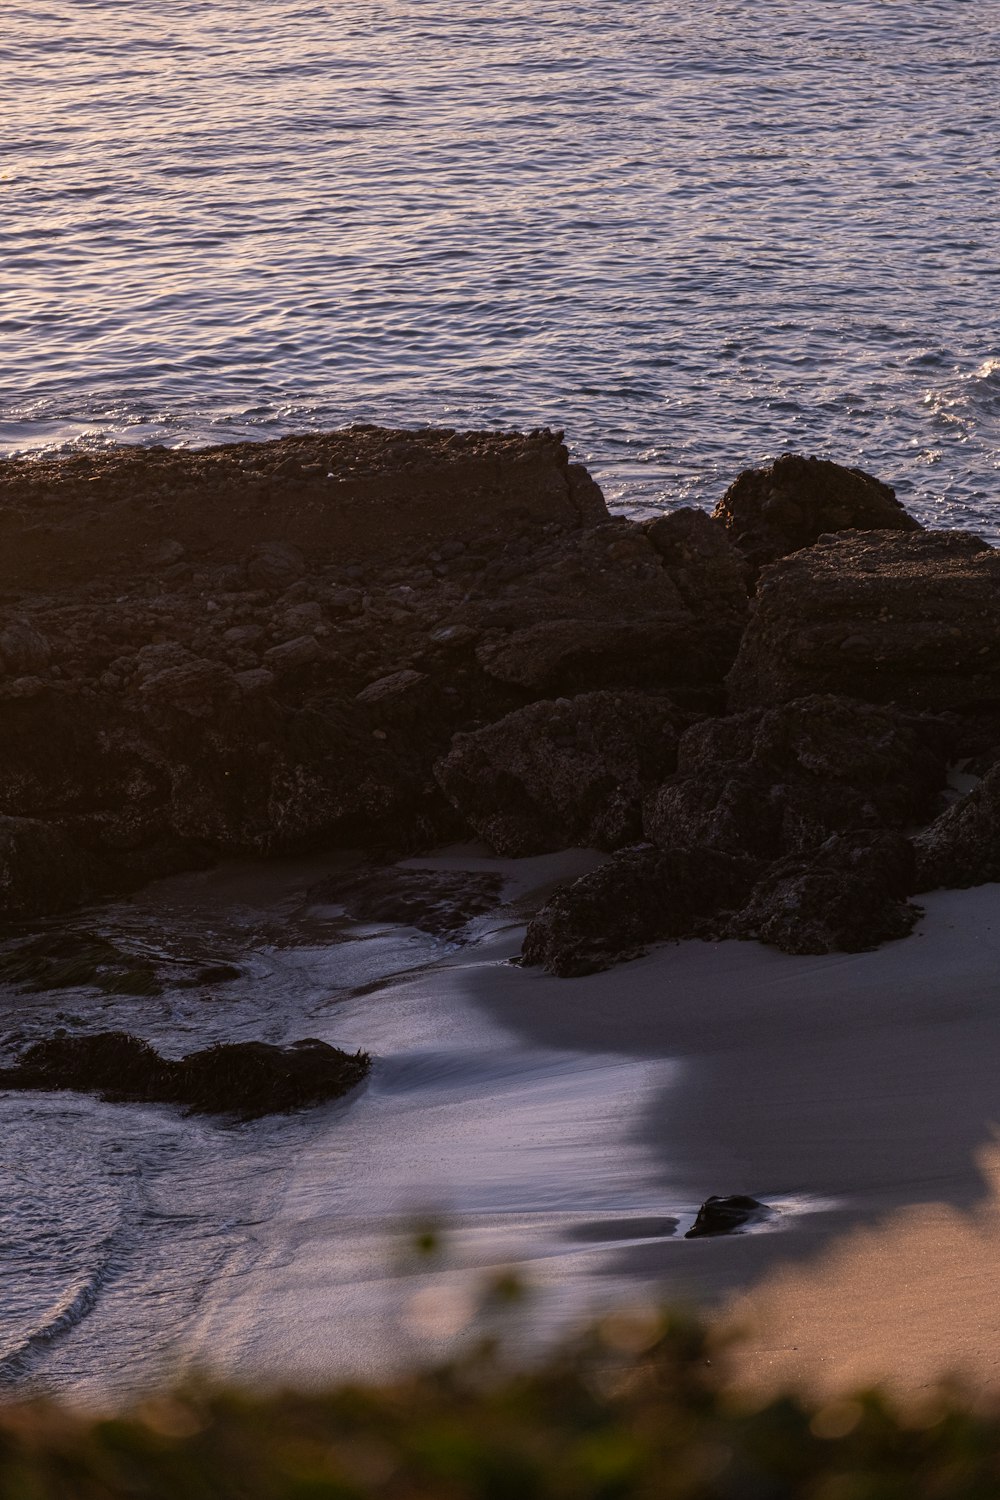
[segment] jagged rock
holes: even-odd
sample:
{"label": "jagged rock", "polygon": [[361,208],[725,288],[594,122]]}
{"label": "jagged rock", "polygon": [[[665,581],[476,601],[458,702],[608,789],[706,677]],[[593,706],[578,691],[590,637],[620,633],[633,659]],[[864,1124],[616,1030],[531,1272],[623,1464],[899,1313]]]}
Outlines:
{"label": "jagged rock", "polygon": [[178,641],[148,643],[137,651],[133,660],[129,663],[127,659],[121,662],[122,667],[133,672],[137,680],[144,683],[165,671],[187,669],[198,665],[198,658]]}
{"label": "jagged rock", "polygon": [[454,871],[396,867],[381,867],[350,875],[332,877],[313,886],[308,893],[310,902],[342,906],[353,920],[364,922],[391,922],[409,925],[436,936],[454,936],[474,918],[494,910],[499,902],[504,882],[502,876],[489,872]]}
{"label": "jagged rock", "polygon": [[413,689],[426,680],[426,674],[412,669],[403,669],[372,682],[356,695],[356,700],[364,705],[381,706],[410,695]]}
{"label": "jagged rock", "polygon": [[728,681],[732,708],[784,702],[814,692],[840,693],[877,703],[892,702],[933,710],[975,711],[1000,696],[1000,552],[973,536],[956,532],[883,532],[830,537],[765,569],[751,616]]}
{"label": "jagged rock", "polygon": [[173,1062],[162,1058],[146,1043],[126,1032],[108,1032],[85,1036],[56,1036],[31,1046],[15,1066],[0,1071],[0,1089],[33,1090],[72,1090],[95,1093],[112,1102],[172,1103],[184,1105],[190,1113],[224,1113],[250,1119],[318,1104],[340,1097],[361,1082],[371,1067],[366,1053],[350,1054],[311,1037],[282,1048],[259,1042],[216,1045]]}
{"label": "jagged rock", "polygon": [[231,697],[235,688],[233,674],[220,662],[194,658],[181,665],[170,667],[147,676],[141,685],[140,692],[156,703],[172,706],[190,714],[209,715],[218,700]]}
{"label": "jagged rock", "polygon": [[279,671],[288,670],[303,666],[315,661],[321,654],[321,649],[315,635],[305,634],[283,642],[265,651],[263,659],[269,668]]}
{"label": "jagged rock", "polygon": [[185,556],[186,550],[184,546],[176,540],[167,538],[162,541],[153,551],[150,557],[150,562],[158,568],[167,568],[177,564]]}
{"label": "jagged rock", "polygon": [[698,845],[769,858],[818,845],[831,833],[863,828],[899,827],[930,814],[945,780],[948,731],[940,722],[921,715],[829,695],[812,695],[778,707],[703,721],[686,730],[678,746],[677,775],[648,798],[644,814],[645,836],[661,846]]}
{"label": "jagged rock", "polygon": [[259,543],[247,564],[247,576],[252,585],[266,589],[273,590],[284,589],[303,575],[306,567],[304,555],[299,548],[283,541],[273,540]]}
{"label": "jagged rock", "polygon": [[613,849],[640,839],[642,797],[675,769],[678,730],[686,720],[670,699],[637,693],[604,691],[531,704],[480,730],[456,736],[449,752],[434,768],[440,785],[474,831],[499,854],[517,857],[575,845]]}
{"label": "jagged rock", "polygon": [[[0,679],[5,721],[0,748],[0,817],[27,821],[8,841],[12,856],[0,885],[0,912],[63,904],[71,887],[83,898],[218,856],[291,853],[319,846],[391,848],[395,857],[462,834],[464,825],[433,775],[457,734],[473,734],[466,758],[491,745],[467,809],[506,848],[578,841],[615,846],[636,836],[635,810],[644,793],[669,776],[675,725],[622,706],[639,693],[672,698],[690,715],[717,711],[747,615],[746,568],[719,521],[687,509],[640,524],[608,515],[597,485],[570,464],[559,434],[461,434],[447,430],[404,433],[364,427],[194,452],[130,449],[66,459],[0,463],[0,500],[6,545],[0,554],[0,591],[25,598],[12,625],[30,621],[37,666]],[[527,710],[534,698],[591,699],[591,717],[575,718],[572,737],[558,725],[565,708]],[[64,859],[47,859],[36,821],[49,830]],[[516,793],[505,804],[500,772],[514,769]],[[618,697],[616,711],[597,709],[602,691]]]}
{"label": "jagged rock", "polygon": [[263,668],[252,668],[234,674],[234,682],[241,695],[248,697],[266,694],[275,686],[275,674],[270,670]]}
{"label": "jagged rock", "polygon": [[915,881],[913,851],[907,840],[897,833],[852,832],[831,837],[819,849],[786,857],[772,865],[757,884],[746,906],[732,917],[725,930],[728,936],[758,940],[788,953],[800,955],[868,951],[887,941],[907,936],[921,912],[905,900]]}
{"label": "jagged rock", "polygon": [[622,960],[638,956],[653,942],[699,935],[724,913],[743,907],[760,868],[753,860],[702,848],[657,849],[643,846],[621,851],[606,864],[557,891],[529,924],[522,951],[523,964],[543,966],[547,972],[563,977],[576,977],[603,970]]}
{"label": "jagged rock", "polygon": [[301,637],[315,639],[317,632],[323,633],[326,623],[323,607],[316,601],[304,601],[293,605],[284,611],[282,623],[290,641]]}
{"label": "jagged rock", "polygon": [[749,568],[729,538],[723,525],[703,511],[687,506],[642,522],[642,529],[660,556],[684,602],[695,611],[701,610],[707,597],[713,601],[713,607],[740,624],[746,622]]}
{"label": "jagged rock", "polygon": [[34,676],[49,665],[52,655],[51,647],[45,636],[27,620],[13,620],[0,630],[0,664],[13,676]]}
{"label": "jagged rock", "polygon": [[597,525],[607,518],[607,508],[605,499],[600,487],[583,464],[572,463],[567,466],[566,475],[572,500],[577,509],[580,521],[585,525]]}
{"label": "jagged rock", "polygon": [[573,693],[601,687],[639,686],[703,697],[717,687],[734,655],[746,617],[747,601],[741,585],[734,587],[740,565],[723,566],[712,548],[682,550],[681,536],[691,529],[682,519],[676,526],[677,575],[645,529],[621,519],[538,548],[511,569],[492,600],[472,614],[483,635],[475,655],[485,671],[501,681],[538,694]]}
{"label": "jagged rock", "polygon": [[1000,880],[1000,764],[993,766],[970,792],[947,807],[936,820],[913,837],[917,868],[914,888],[920,892],[940,888],[964,888]]}
{"label": "jagged rock", "polygon": [[8,698],[31,698],[38,697],[46,691],[46,682],[36,676],[23,676],[4,683],[3,688],[3,697]]}
{"label": "jagged rock", "polygon": [[896,499],[894,489],[858,468],[847,468],[829,461],[789,454],[782,455],[768,468],[743,470],[712,513],[724,526],[757,575],[762,567],[788,554],[813,545],[821,535],[850,529],[918,531],[923,529]]}
{"label": "jagged rock", "polygon": [[685,1239],[730,1233],[767,1212],[767,1206],[749,1195],[738,1194],[727,1196],[711,1195],[700,1207],[693,1226],[685,1233]]}

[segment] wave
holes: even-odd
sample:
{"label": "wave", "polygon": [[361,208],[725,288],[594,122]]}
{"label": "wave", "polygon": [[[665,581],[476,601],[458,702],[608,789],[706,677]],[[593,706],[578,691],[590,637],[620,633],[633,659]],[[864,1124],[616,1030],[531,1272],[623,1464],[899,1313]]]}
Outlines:
{"label": "wave", "polygon": [[46,1321],[23,1338],[19,1345],[0,1360],[0,1388],[19,1386],[29,1377],[35,1357],[59,1338],[78,1326],[96,1308],[102,1292],[113,1278],[115,1269],[114,1250],[119,1237],[115,1234],[102,1246],[103,1258],[91,1271],[87,1280],[66,1296],[62,1303],[52,1309]]}

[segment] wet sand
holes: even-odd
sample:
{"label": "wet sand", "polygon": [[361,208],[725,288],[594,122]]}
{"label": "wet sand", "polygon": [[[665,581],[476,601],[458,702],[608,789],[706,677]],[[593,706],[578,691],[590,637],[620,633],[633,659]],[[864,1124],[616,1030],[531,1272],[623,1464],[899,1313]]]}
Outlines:
{"label": "wet sand", "polygon": [[[522,1354],[581,1317],[633,1300],[691,1301],[743,1333],[736,1378],[761,1389],[803,1381],[824,1389],[873,1379],[917,1391],[945,1370],[960,1369],[980,1386],[998,1379],[993,1267],[1000,1267],[1000,1207],[997,1202],[1000,1023],[1000,887],[932,895],[916,936],[867,955],[792,958],[753,944],[679,943],[587,980],[562,981],[508,964],[519,946],[520,926],[497,927],[438,966],[395,980],[384,993],[381,1021],[368,1000],[338,1006],[338,1035],[366,1039],[381,1056],[369,1098],[303,1159],[267,1232],[270,1266],[237,1301],[220,1303],[202,1330],[215,1352],[228,1343],[231,1368],[306,1379],[440,1353],[472,1327],[477,1288],[503,1265],[513,1264],[535,1289],[531,1308],[505,1330]],[[734,1236],[688,1241],[682,1235],[701,1199],[712,1193],[752,1192],[777,1210],[768,1221]],[[408,1234],[422,1207],[437,1211],[448,1245],[443,1260],[426,1266],[407,1261]],[[331,1151],[357,1173],[330,1193]]]}
{"label": "wet sand", "polygon": [[979,1385],[1000,1383],[996,1273],[1000,1266],[1000,1073],[1000,886],[923,897],[926,914],[913,938],[867,954],[795,959],[752,944],[680,944],[601,976],[566,984],[529,975],[514,986],[480,975],[478,998],[494,1017],[547,1045],[610,1047],[681,1059],[679,1075],[645,1110],[641,1131],[673,1179],[671,1195],[748,1192],[774,1204],[788,1199],[799,1211],[756,1232],[693,1242],[667,1241],[622,1249],[606,1270],[713,1308],[727,1324],[750,1332],[738,1362],[739,1379],[767,1388],[801,1380],[825,1390],[864,1380],[917,1391],[943,1371],[957,1371]]}
{"label": "wet sand", "polygon": [[[239,867],[168,881],[107,917],[143,933],[186,934],[194,912],[211,911],[216,942],[247,947],[247,977],[206,1006],[184,990],[148,1001],[76,993],[73,1006],[107,1026],[134,1012],[134,1024],[168,1050],[193,1028],[288,1040],[304,1033],[374,1052],[373,1077],[356,1096],[325,1109],[237,1128],[65,1095],[7,1102],[38,1129],[81,1114],[112,1141],[136,1134],[140,1216],[120,1231],[114,1267],[91,1310],[54,1340],[47,1333],[24,1371],[29,1386],[100,1405],[196,1366],[244,1380],[313,1383],[439,1356],[482,1326],[476,1303],[492,1276],[512,1265],[533,1293],[501,1326],[513,1352],[524,1355],[579,1321],[625,1301],[688,1300],[746,1331],[736,1377],[763,1390],[799,1380],[826,1389],[865,1379],[918,1391],[945,1369],[961,1369],[979,1386],[999,1385],[994,1271],[1000,1270],[1000,1081],[1000,886],[932,895],[915,936],[867,955],[794,958],[748,943],[666,945],[606,973],[566,982],[515,966],[525,914],[554,880],[594,866],[592,852],[505,862],[466,848],[407,864],[500,871],[508,878],[506,907],[472,923],[465,946],[449,946],[393,924],[350,928],[302,899],[318,867]],[[685,1240],[697,1206],[710,1193],[753,1193],[776,1210],[768,1220],[729,1237]],[[426,1261],[413,1254],[413,1227],[430,1217],[443,1229],[443,1253]],[[45,1005],[32,996],[23,1013],[41,1027]],[[185,1288],[169,1270],[184,1254]]]}

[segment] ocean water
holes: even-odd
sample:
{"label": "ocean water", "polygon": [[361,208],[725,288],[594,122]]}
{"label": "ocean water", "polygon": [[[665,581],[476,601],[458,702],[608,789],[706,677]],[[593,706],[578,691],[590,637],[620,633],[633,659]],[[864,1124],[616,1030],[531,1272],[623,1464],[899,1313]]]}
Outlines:
{"label": "ocean water", "polygon": [[[922,520],[1000,535],[1000,233],[998,223],[1000,0],[769,0],[769,4],[489,0],[338,0],[338,4],[221,0],[8,0],[0,43],[0,454],[65,453],[123,442],[195,445],[373,420],[405,425],[560,426],[620,510],[715,502],[737,471],[789,448],[860,464],[887,479]],[[623,1286],[605,1270],[612,1246],[673,1246],[702,1193],[747,1188],[746,1180],[701,1180],[650,1149],[644,1124],[684,1075],[676,1058],[527,1043],[476,1008],[477,987],[542,984],[503,962],[518,946],[510,918],[494,916],[466,949],[449,949],[408,929],[344,930],[307,908],[308,869],[256,869],[186,877],[79,921],[141,952],[237,963],[241,979],[209,993],[173,987],[143,1001],[84,988],[39,996],[3,989],[0,1049],[6,1058],[51,1029],[133,1028],[172,1056],[216,1040],[316,1035],[375,1052],[372,1081],[350,1101],[297,1117],[237,1125],[70,1096],[0,1096],[0,1389],[45,1390],[105,1402],[194,1365],[313,1378],[403,1349],[419,1356],[468,1324],[477,1278],[514,1258],[547,1290],[556,1317]],[[399,1267],[415,1215],[448,1217],[452,1273]],[[504,867],[512,892],[545,879],[544,870]],[[545,1003],[572,1006],[572,990],[556,987]]]}
{"label": "ocean water", "polygon": [[121,441],[198,444],[369,420],[411,425],[560,426],[620,509],[713,503],[739,469],[790,448],[863,465],[889,481],[923,520],[997,533],[1000,366],[997,91],[1000,66],[999,0],[775,0],[751,9],[735,0],[684,5],[668,0],[556,0],[542,7],[519,0],[338,0],[338,4],[223,0],[9,0],[0,37],[0,452],[59,452]]}
{"label": "ocean water", "polygon": [[[6,1060],[60,1026],[73,1033],[129,1028],[172,1057],[221,1040],[291,1041],[307,1035],[372,1052],[373,1071],[363,1087],[331,1106],[248,1122],[185,1115],[175,1108],[109,1104],[82,1094],[0,1093],[0,1394],[43,1392],[99,1405],[127,1400],[197,1369],[246,1379],[312,1380],[384,1370],[400,1359],[428,1359],[475,1321],[476,1303],[490,1278],[513,1262],[523,1267],[548,1310],[532,1309],[532,1326],[552,1330],[596,1301],[591,1275],[623,1244],[675,1239],[682,1211],[690,1222],[698,1199],[640,1138],[640,1116],[678,1071],[672,1059],[612,1050],[535,1045],[494,1021],[470,998],[481,983],[531,984],[530,976],[505,962],[519,948],[522,926],[507,905],[474,923],[462,945],[390,923],[360,926],[308,894],[336,860],[222,867],[162,882],[132,899],[62,921],[62,932],[98,933],[127,952],[164,963],[162,991],[146,996],[108,994],[89,984],[39,994],[0,984],[0,1054]],[[597,856],[581,853],[507,863],[466,849],[427,862],[437,868],[498,870],[510,897],[592,866]],[[239,978],[195,991],[171,981],[170,964],[234,962]],[[446,1259],[424,1265],[411,1251],[417,1226],[430,1220],[443,1230]]]}

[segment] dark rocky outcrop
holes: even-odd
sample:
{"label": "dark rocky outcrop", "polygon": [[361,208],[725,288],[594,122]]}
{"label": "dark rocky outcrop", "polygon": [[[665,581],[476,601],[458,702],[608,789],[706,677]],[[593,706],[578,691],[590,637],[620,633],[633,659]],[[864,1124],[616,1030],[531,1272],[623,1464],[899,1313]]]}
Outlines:
{"label": "dark rocky outcrop", "polygon": [[486,572],[489,595],[480,599],[467,617],[480,635],[475,658],[488,676],[537,697],[576,693],[593,688],[630,686],[667,690],[692,703],[719,703],[721,683],[735,655],[747,616],[748,605],[742,565],[720,531],[713,534],[713,546],[688,545],[684,540],[700,530],[683,517],[662,516],[655,531],[621,519],[562,536],[531,550],[530,555]]}
{"label": "dark rocky outcrop", "polygon": [[57,911],[71,907],[89,898],[95,891],[111,887],[115,883],[111,867],[77,843],[63,828],[39,818],[0,816],[0,913],[11,919],[44,911]]}
{"label": "dark rocky outcrop", "polygon": [[245,1119],[307,1107],[341,1097],[364,1079],[371,1065],[367,1053],[350,1054],[313,1038],[282,1047],[256,1042],[217,1045],[175,1061],[164,1059],[143,1041],[123,1031],[81,1036],[56,1036],[31,1046],[15,1066],[0,1071],[0,1090],[71,1090],[94,1093],[111,1102],[171,1103],[183,1105],[191,1113],[234,1114]]}
{"label": "dark rocky outcrop", "polygon": [[773,708],[706,720],[687,729],[678,746],[678,773],[647,800],[644,821],[645,835],[657,844],[711,847],[768,859],[819,845],[829,834],[863,828],[897,828],[931,814],[945,779],[949,729],[934,718],[835,696],[816,694]]}
{"label": "dark rocky outcrop", "polygon": [[847,468],[829,461],[787,453],[768,467],[742,471],[712,513],[724,526],[756,576],[764,566],[788,554],[813,545],[821,535],[850,529],[920,531],[923,527],[903,509],[892,488],[859,468]]}
{"label": "dark rocky outcrop", "polygon": [[645,832],[658,848],[631,849],[553,897],[527,930],[523,958],[560,975],[584,974],[640,952],[652,941],[687,937],[731,937],[760,940],[792,954],[861,951],[909,933],[919,913],[905,899],[914,888],[913,850],[900,830],[933,812],[944,784],[950,726],[930,716],[828,695],[814,695],[779,707],[700,721],[680,737],[677,773],[646,800]]}
{"label": "dark rocky outcrop", "polygon": [[[0,463],[0,708],[0,917],[51,912],[225,855],[277,855],[322,846],[370,850],[391,860],[473,832],[506,856],[581,844],[621,851],[606,867],[556,895],[531,923],[524,956],[559,973],[588,973],[659,939],[712,933],[750,934],[797,953],[866,945],[910,925],[898,834],[935,815],[948,751],[991,759],[1000,740],[1000,554],[969,535],[921,532],[884,485],[860,471],[790,455],[738,478],[714,518],[686,508],[639,522],[609,516],[596,482],[570,459],[559,435],[395,431],[368,427],[194,452],[127,449],[57,461]],[[409,921],[450,937],[498,899],[496,886],[400,870],[339,877],[312,898],[340,904],[359,920]],[[979,794],[917,837],[918,884],[993,878],[992,780]],[[140,982],[102,953],[33,955],[22,945],[20,962],[51,978],[92,970],[90,983]],[[747,579],[763,569],[751,612]],[[174,972],[155,982],[197,983]]]}
{"label": "dark rocky outcrop", "polygon": [[495,909],[499,902],[504,883],[503,877],[492,872],[454,871],[389,866],[364,870],[350,875],[331,877],[310,888],[308,899],[314,903],[324,903],[343,907],[349,916],[359,922],[388,922],[405,924],[436,936],[453,937],[472,920]]}
{"label": "dark rocky outcrop", "polygon": [[0,574],[0,916],[52,911],[223,855],[274,855],[324,845],[409,852],[468,832],[432,773],[457,734],[474,732],[543,696],[641,689],[700,711],[718,708],[747,614],[743,565],[718,525],[689,511],[646,525],[609,517],[596,483],[569,459],[559,434],[461,434],[446,430],[408,432],[365,428],[192,452],[128,449],[64,460],[0,463],[0,509],[5,541]]}
{"label": "dark rocky outcrop", "polygon": [[[527,524],[574,528],[608,518],[601,491],[580,466],[570,465],[559,435],[545,429],[530,433],[455,432],[451,429],[395,430],[359,424],[341,431],[294,435],[270,442],[245,442],[198,450],[125,447],[63,459],[7,461],[0,465],[0,504],[5,520],[5,548],[0,564],[0,589],[47,590],[56,579],[90,585],[113,567],[121,576],[237,567],[241,584],[280,591],[305,576],[310,558],[337,556],[383,567],[389,558],[410,561],[416,552],[456,540],[506,543]],[[19,659],[16,671],[34,670]]]}
{"label": "dark rocky outcrop", "polygon": [[913,839],[917,867],[914,888],[921,892],[938,888],[964,888],[1000,880],[1000,764],[992,767],[969,793],[948,806],[935,821],[915,835]]}
{"label": "dark rocky outcrop", "polygon": [[731,918],[726,929],[729,936],[760,941],[788,953],[800,955],[866,951],[910,933],[921,912],[905,899],[914,886],[913,848],[901,834],[864,831],[833,835],[817,849],[779,859],[762,876],[745,907]]}
{"label": "dark rocky outcrop", "polygon": [[760,867],[750,859],[705,848],[658,849],[644,845],[621,851],[604,865],[557,891],[528,925],[521,961],[565,978],[601,971],[620,961],[640,955],[653,942],[705,934],[745,904]]}
{"label": "dark rocky outcrop", "polygon": [[746,619],[749,570],[740,553],[733,544],[723,525],[703,511],[686,506],[648,519],[642,523],[642,529],[662,560],[683,601],[695,613],[700,612],[706,597],[712,598],[716,612],[729,617],[730,624],[741,625]]}
{"label": "dark rocky outcrop", "polygon": [[692,1238],[730,1233],[766,1213],[768,1206],[749,1195],[738,1194],[726,1196],[712,1195],[700,1207],[694,1223],[683,1237]]}
{"label": "dark rocky outcrop", "polygon": [[892,702],[937,712],[977,713],[1000,698],[1000,553],[975,537],[955,532],[892,533],[882,532],[823,538],[817,545],[774,564],[762,575],[755,605],[729,680],[731,706],[736,709],[788,701],[813,692],[842,694],[877,703]]}
{"label": "dark rocky outcrop", "polygon": [[611,850],[641,839],[641,810],[643,798],[675,770],[678,732],[687,719],[669,698],[631,692],[604,691],[534,703],[474,732],[456,736],[447,755],[434,768],[440,785],[469,826],[501,856],[523,856],[577,845]]}

